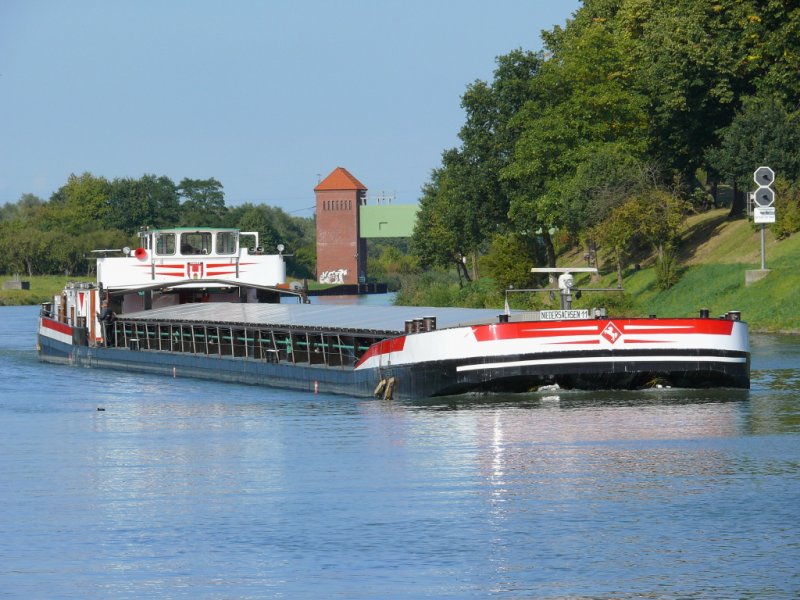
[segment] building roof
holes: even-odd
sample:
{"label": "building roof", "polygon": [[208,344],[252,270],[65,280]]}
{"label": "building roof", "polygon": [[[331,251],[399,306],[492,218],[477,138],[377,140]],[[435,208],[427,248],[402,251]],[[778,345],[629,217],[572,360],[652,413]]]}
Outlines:
{"label": "building roof", "polygon": [[347,170],[342,167],[337,167],[322,181],[314,188],[314,191],[349,190],[366,190],[367,188]]}

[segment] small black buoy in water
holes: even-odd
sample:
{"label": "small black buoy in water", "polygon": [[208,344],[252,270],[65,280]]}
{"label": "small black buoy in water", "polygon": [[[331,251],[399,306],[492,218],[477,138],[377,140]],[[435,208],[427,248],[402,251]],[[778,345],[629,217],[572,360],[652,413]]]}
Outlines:
{"label": "small black buoy in water", "polygon": [[105,411],[106,409],[102,407],[98,407],[97,410],[99,412]]}

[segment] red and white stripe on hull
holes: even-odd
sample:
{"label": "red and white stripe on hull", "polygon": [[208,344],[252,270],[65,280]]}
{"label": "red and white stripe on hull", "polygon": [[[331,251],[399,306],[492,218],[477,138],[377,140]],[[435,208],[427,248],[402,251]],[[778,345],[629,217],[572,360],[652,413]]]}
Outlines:
{"label": "red and white stripe on hull", "polygon": [[[398,337],[376,344],[360,360],[355,369],[408,365],[436,361],[458,361],[458,371],[532,365],[538,362],[531,354],[547,355],[539,364],[592,363],[591,353],[599,353],[596,362],[615,362],[614,354],[620,354],[618,361],[652,363],[681,361],[690,353],[696,362],[747,362],[746,356],[722,357],[722,353],[746,353],[749,345],[747,326],[743,322],[720,319],[600,319],[596,320],[515,322],[460,327]],[[493,358],[492,366],[469,364],[473,359]],[[582,353],[580,357],[566,358],[553,357],[554,352]],[[503,363],[502,356],[526,356],[525,360]],[[637,357],[637,350],[643,353]]]}
{"label": "red and white stripe on hull", "polygon": [[73,344],[73,328],[66,324],[43,317],[40,317],[39,324],[39,334],[66,344]]}

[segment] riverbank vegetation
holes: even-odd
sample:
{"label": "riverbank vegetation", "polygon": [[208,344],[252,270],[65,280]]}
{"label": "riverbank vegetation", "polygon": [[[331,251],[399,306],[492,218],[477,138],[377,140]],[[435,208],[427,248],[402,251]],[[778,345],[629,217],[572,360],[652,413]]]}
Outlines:
{"label": "riverbank vegetation", "polygon": [[420,215],[411,245],[422,266],[452,268],[462,284],[489,276],[500,285],[522,284],[507,266],[508,254],[527,264],[555,266],[558,249],[569,243],[614,269],[620,285],[625,272],[645,250],[658,257],[657,287],[666,291],[678,281],[677,246],[687,216],[724,205],[730,219],[743,218],[754,169],[769,164],[778,175],[778,223],[772,228],[781,239],[800,229],[800,153],[800,81],[795,75],[800,65],[800,9],[792,3],[722,0],[712,3],[696,1],[588,0],[565,25],[543,33],[545,48],[540,52],[516,50],[498,58],[493,80],[473,82],[461,100],[467,118],[459,133],[461,145],[446,151],[423,192]]}
{"label": "riverbank vegetation", "polygon": [[[676,304],[681,314],[696,307],[693,291],[711,288],[730,274],[730,293],[717,296],[743,306],[751,296],[759,295],[760,304],[787,311],[788,329],[797,329],[790,298],[774,293],[791,271],[745,288],[737,254],[748,253],[730,241],[728,261],[715,259],[705,265],[692,263],[692,248],[701,249],[732,222],[755,234],[746,219],[746,191],[754,189],[753,170],[767,164],[776,172],[776,223],[769,227],[775,255],[798,254],[793,238],[800,226],[800,81],[795,75],[800,65],[800,8],[793,3],[726,0],[711,3],[694,0],[588,0],[565,25],[543,33],[544,51],[534,52],[518,49],[498,58],[493,80],[471,83],[461,100],[466,117],[459,134],[460,146],[446,150],[423,191],[421,208],[411,247],[422,267],[446,271],[436,283],[431,274],[401,291],[401,301],[425,303],[425,299],[499,306],[510,288],[543,287],[547,280],[530,277],[529,266],[598,265],[602,284],[642,292],[640,298],[620,293],[615,303],[630,308]],[[545,294],[524,301],[534,307],[549,301]]]}
{"label": "riverbank vegetation", "polygon": [[[575,308],[607,307],[611,314],[638,316],[693,316],[702,308],[708,308],[711,315],[719,315],[731,310],[739,310],[755,331],[800,333],[800,312],[797,308],[796,290],[800,288],[800,271],[796,267],[800,254],[800,235],[778,240],[774,233],[768,231],[766,239],[766,265],[769,275],[750,285],[745,285],[745,271],[760,269],[760,229],[745,219],[729,220],[727,208],[709,210],[689,217],[677,242],[675,283],[667,290],[660,289],[657,254],[644,253],[633,256],[634,262],[623,271],[623,288],[613,292],[584,292],[572,302]],[[554,286],[546,281],[503,290],[488,276],[472,282],[460,284],[455,271],[438,268],[408,280],[398,293],[398,303],[441,306],[473,306],[502,309],[507,296],[511,309],[552,309],[561,307],[558,294],[522,292],[519,287]],[[601,262],[599,276],[575,275],[576,287],[616,289],[618,285],[616,269]],[[572,245],[561,246],[556,244],[557,259],[560,266],[586,267],[586,258],[580,248]],[[528,273],[529,283],[534,278]]]}
{"label": "riverbank vegetation", "polygon": [[94,266],[93,250],[138,246],[137,232],[143,228],[187,226],[230,227],[259,232],[262,248],[273,249],[281,242],[287,249],[287,269],[297,277],[313,277],[315,265],[314,219],[291,216],[278,208],[248,203],[233,207],[225,206],[223,184],[213,178],[200,180],[184,178],[177,184],[167,177],[147,174],[138,179],[122,178],[111,180],[88,173],[71,176],[47,201],[27,193],[15,203],[7,202],[0,209],[0,273],[17,273],[28,276],[59,273],[68,276],[84,276],[92,273]]}

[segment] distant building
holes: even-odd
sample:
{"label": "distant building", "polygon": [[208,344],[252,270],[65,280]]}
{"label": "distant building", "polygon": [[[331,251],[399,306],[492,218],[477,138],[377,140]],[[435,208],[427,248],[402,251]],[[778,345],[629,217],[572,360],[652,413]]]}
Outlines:
{"label": "distant building", "polygon": [[417,205],[396,205],[386,204],[367,206],[367,188],[343,167],[337,167],[314,188],[316,196],[317,280],[321,283],[332,283],[355,284],[365,282],[367,277],[367,238],[411,237],[416,219]]}
{"label": "distant building", "polygon": [[361,238],[359,226],[359,207],[366,202],[367,188],[343,167],[337,167],[323,180],[314,189],[316,196],[317,260],[317,280],[322,283],[337,283],[354,284],[366,281],[367,255],[366,240]]}

